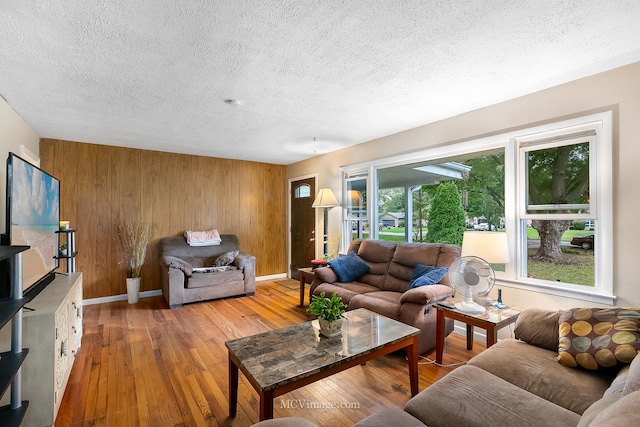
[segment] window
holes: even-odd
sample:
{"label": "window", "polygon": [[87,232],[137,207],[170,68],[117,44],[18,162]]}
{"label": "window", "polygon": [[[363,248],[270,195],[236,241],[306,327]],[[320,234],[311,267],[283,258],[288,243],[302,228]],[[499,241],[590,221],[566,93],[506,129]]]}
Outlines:
{"label": "window", "polygon": [[[498,280],[510,286],[603,303],[612,303],[614,299],[612,283],[612,171],[611,112],[606,112],[555,123],[431,149],[343,168],[344,183],[345,235],[353,238],[368,237],[399,241],[427,241],[430,198],[439,184],[446,181],[454,182],[459,189],[467,221],[467,229],[505,231],[508,236],[512,262],[496,267]],[[363,195],[361,199],[351,197],[353,189]],[[367,210],[367,190],[373,197]],[[343,240],[344,251],[350,242],[348,238]],[[374,220],[377,226],[369,227]]]}
{"label": "window", "polygon": [[605,194],[600,194],[599,189],[606,185],[610,186],[611,176],[606,172],[610,167],[609,157],[610,145],[604,131],[602,122],[598,121],[514,138],[513,142],[518,158],[518,187],[517,228],[521,255],[517,259],[515,273],[518,281],[542,286],[583,292],[610,293],[603,281],[609,269],[604,247],[610,245],[601,231],[601,225],[611,221],[605,210],[597,207],[608,205]]}
{"label": "window", "polygon": [[294,192],[295,198],[310,198],[311,196],[311,186],[307,184],[303,184],[297,187],[296,187]]}
{"label": "window", "polygon": [[365,229],[368,225],[369,221],[367,205],[367,197],[368,175],[368,171],[359,171],[345,174],[344,182],[345,186],[345,200],[343,204],[345,207],[345,231],[344,235],[352,237],[345,240],[347,245],[356,238],[362,238],[369,237],[369,233]]}

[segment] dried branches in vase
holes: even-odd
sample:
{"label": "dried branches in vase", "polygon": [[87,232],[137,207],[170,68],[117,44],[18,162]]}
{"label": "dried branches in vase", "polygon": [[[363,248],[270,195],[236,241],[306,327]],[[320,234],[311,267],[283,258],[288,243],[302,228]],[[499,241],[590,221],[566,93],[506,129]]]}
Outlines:
{"label": "dried branches in vase", "polygon": [[114,218],[115,234],[119,247],[122,263],[126,270],[128,278],[137,278],[141,276],[141,272],[144,262],[148,245],[152,235],[152,228],[151,215],[148,214],[136,220],[130,221],[122,221]]}

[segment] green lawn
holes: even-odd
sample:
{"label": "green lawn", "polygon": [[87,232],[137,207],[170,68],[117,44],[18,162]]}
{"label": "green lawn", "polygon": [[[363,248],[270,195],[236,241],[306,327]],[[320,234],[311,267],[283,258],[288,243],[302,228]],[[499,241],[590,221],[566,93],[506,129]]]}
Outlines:
{"label": "green lawn", "polygon": [[[573,237],[577,236],[590,235],[595,233],[593,231],[583,230],[566,230],[562,237],[562,241],[569,242]],[[539,240],[539,236],[537,230],[532,228],[528,228],[527,233],[527,238],[531,240]]]}

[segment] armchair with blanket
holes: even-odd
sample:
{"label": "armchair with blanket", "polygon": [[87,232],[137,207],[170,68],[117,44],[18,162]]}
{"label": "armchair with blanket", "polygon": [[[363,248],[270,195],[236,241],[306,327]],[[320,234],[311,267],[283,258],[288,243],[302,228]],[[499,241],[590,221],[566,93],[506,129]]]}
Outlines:
{"label": "armchair with blanket", "polygon": [[[219,245],[197,246],[188,245],[186,237],[165,237],[160,240],[160,255],[159,262],[162,270],[161,279],[161,285],[163,296],[171,308],[179,307],[186,303],[227,297],[239,295],[253,295],[255,291],[255,256],[244,253],[239,250],[240,245],[238,237],[232,234],[221,234]],[[215,268],[216,260],[221,264],[227,265]]]}

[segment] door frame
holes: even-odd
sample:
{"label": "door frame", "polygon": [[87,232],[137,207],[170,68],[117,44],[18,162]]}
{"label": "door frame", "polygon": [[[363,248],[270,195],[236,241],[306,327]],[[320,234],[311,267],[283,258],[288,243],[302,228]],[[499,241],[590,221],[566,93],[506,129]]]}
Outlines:
{"label": "door frame", "polygon": [[[291,249],[292,245],[291,238],[291,206],[292,184],[297,181],[312,178],[315,180],[316,193],[317,192],[318,182],[318,173],[314,173],[288,178],[287,205],[287,258],[286,275],[291,279],[291,271],[290,267],[292,262],[291,255]],[[315,235],[318,235],[318,209],[314,209],[314,225]],[[317,237],[314,246],[314,258],[317,258],[318,254]],[[311,196],[315,199],[316,195]]]}

